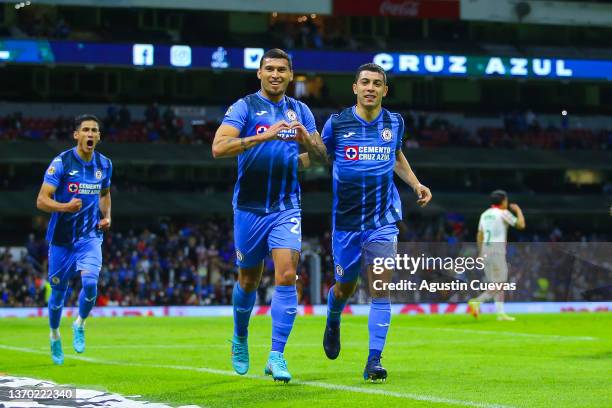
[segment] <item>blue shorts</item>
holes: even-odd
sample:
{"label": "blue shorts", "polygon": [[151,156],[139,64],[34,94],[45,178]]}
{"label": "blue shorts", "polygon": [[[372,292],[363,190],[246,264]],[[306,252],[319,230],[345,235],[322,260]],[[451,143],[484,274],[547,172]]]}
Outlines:
{"label": "blue shorts", "polygon": [[98,278],[102,263],[102,237],[95,237],[93,238],[84,238],[69,246],[49,245],[49,268],[48,279],[52,287],[60,290],[66,289],[71,278],[78,272],[84,272],[95,275],[96,279]]}
{"label": "blue shorts", "polygon": [[395,224],[389,224],[375,229],[370,229],[362,231],[347,231],[335,230],[332,235],[332,249],[334,262],[335,266],[334,271],[336,281],[343,282],[352,282],[358,279],[362,270],[369,264],[373,263],[371,259],[373,256],[394,257],[396,253],[397,236],[399,231]]}
{"label": "blue shorts", "polygon": [[242,268],[248,268],[258,265],[269,254],[272,249],[283,248],[301,252],[301,209],[290,209],[268,214],[262,214],[234,209],[234,231],[237,265]]}

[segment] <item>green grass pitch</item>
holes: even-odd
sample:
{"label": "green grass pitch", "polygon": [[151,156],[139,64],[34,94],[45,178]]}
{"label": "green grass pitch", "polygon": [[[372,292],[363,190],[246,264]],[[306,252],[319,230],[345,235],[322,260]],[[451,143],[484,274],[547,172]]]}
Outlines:
{"label": "green grass pitch", "polygon": [[93,318],[87,323],[87,351],[79,356],[72,350],[70,320],[64,317],[61,328],[66,361],[62,367],[53,366],[48,351],[48,328],[46,319],[0,319],[0,372],[10,375],[31,377],[130,395],[141,395],[147,400],[167,403],[174,406],[194,404],[206,407],[258,407],[285,406],[309,408],[339,406],[388,408],[393,407],[595,407],[612,406],[612,313],[589,313],[581,314],[518,315],[516,322],[497,322],[493,315],[484,315],[477,321],[466,315],[393,316],[387,344],[382,360],[390,375],[386,383],[364,383],[362,374],[367,354],[367,317],[344,315],[342,325],[342,351],[337,361],[326,360],[321,344],[324,322],[322,317],[298,316],[285,353],[294,380],[289,384],[274,383],[271,378],[262,375],[269,348],[271,325],[270,317],[254,316],[251,321],[250,334],[251,367],[248,375],[243,377],[233,374],[230,361],[231,318]]}

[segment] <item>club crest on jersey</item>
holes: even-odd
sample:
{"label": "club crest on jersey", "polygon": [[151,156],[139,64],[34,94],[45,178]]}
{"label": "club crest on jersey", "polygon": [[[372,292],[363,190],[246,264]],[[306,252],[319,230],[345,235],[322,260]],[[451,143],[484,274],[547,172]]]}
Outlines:
{"label": "club crest on jersey", "polygon": [[393,134],[391,130],[392,129],[386,128],[385,127],[381,133],[381,138],[384,142],[388,142],[392,140],[393,138]]}
{"label": "club crest on jersey", "polygon": [[240,250],[236,250],[236,255],[238,260],[242,262],[244,258],[244,257],[241,251]]}
{"label": "club crest on jersey", "polygon": [[59,284],[60,282],[60,278],[56,276],[54,276],[51,278],[51,282],[55,285]]}
{"label": "club crest on jersey", "polygon": [[102,171],[98,170],[99,171],[96,171],[95,175],[96,179],[101,179],[102,177]]}
{"label": "club crest on jersey", "polygon": [[55,174],[55,170],[56,171],[54,166],[50,166],[47,171],[47,174],[52,176],[53,175]]}
{"label": "club crest on jersey", "polygon": [[297,120],[297,116],[296,112],[290,109],[288,109],[285,114],[286,114],[286,116],[289,120],[290,121],[295,121]]}
{"label": "club crest on jersey", "polygon": [[69,183],[67,187],[68,188],[68,192],[73,193],[78,193],[79,189],[79,183]]}
{"label": "club crest on jersey", "polygon": [[344,271],[342,267],[340,265],[336,265],[335,271],[337,276],[342,277],[344,275]]}
{"label": "club crest on jersey", "polygon": [[344,151],[345,155],[345,159],[352,161],[354,161],[359,160],[358,147],[359,146],[345,146]]}

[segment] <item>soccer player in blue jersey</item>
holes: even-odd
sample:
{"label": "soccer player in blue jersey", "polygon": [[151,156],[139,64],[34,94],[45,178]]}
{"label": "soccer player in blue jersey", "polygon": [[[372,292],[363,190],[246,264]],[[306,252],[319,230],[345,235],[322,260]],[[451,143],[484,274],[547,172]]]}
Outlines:
{"label": "soccer player in blue jersey", "polygon": [[[336,359],[340,351],[340,318],[347,301],[354,293],[363,264],[367,265],[372,297],[368,322],[369,338],[369,354],[364,372],[365,380],[384,380],[388,376],[380,361],[390,322],[391,309],[388,290],[375,290],[372,284],[372,263],[367,256],[369,251],[375,251],[376,255],[395,256],[398,229],[396,225],[402,218],[400,197],[394,183],[394,173],[412,188],[418,197],[417,203],[424,207],[431,199],[431,191],[417,179],[401,149],[405,123],[400,115],[382,108],[382,100],[388,90],[385,71],[378,65],[370,63],[359,66],[352,89],[357,98],[356,105],[330,117],[322,130],[322,138],[327,152],[326,156],[318,152],[318,158],[304,152],[303,159],[306,167],[317,162],[320,157],[327,157],[333,163],[333,227],[332,248],[335,267],[335,283],[330,289],[328,295],[328,314],[324,338],[324,350],[329,359]],[[389,283],[392,271],[386,270],[379,278]]]}
{"label": "soccer player in blue jersey", "polygon": [[248,326],[251,312],[256,300],[256,293],[263,271],[263,260],[271,251],[275,270],[275,290],[271,304],[272,328],[272,345],[264,372],[277,380],[288,382],[291,378],[283,353],[297,313],[296,270],[301,249],[301,227],[300,190],[297,178],[299,143],[314,157],[318,157],[315,145],[322,146],[322,141],[316,129],[313,115],[306,105],[284,94],[293,77],[291,58],[281,49],[271,49],[262,56],[257,76],[261,82],[261,89],[235,102],[228,110],[215,135],[212,148],[214,157],[238,157],[238,176],[233,195],[234,219],[234,236],[239,275],[233,290],[234,332],[232,343],[232,365],[237,374],[244,375],[249,369]]}
{"label": "soccer player in blue jersey", "polygon": [[79,296],[78,317],[72,326],[73,332],[73,347],[77,353],[83,353],[85,348],[85,321],[94,306],[97,294],[97,284],[102,261],[101,247],[103,238],[103,231],[109,230],[111,223],[111,200],[110,187],[112,172],[111,160],[94,150],[100,139],[100,120],[93,115],[80,115],[75,120],[75,129],[73,136],[77,143],[76,147],[63,152],[53,159],[46,172],[37,200],[38,209],[51,213],[46,239],[49,243],[49,280],[52,290],[48,306],[49,315],[51,355],[54,363],[59,365],[63,364],[64,358],[60,337],[59,328],[65,296],[70,279],[78,272],[81,276],[82,286]]}

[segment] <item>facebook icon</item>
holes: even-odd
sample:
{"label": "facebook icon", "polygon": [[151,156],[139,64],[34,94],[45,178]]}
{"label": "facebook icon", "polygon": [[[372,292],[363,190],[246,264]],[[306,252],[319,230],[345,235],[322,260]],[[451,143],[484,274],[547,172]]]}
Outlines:
{"label": "facebook icon", "polygon": [[151,44],[133,44],[133,65],[142,66],[150,66],[154,65],[154,46]]}

